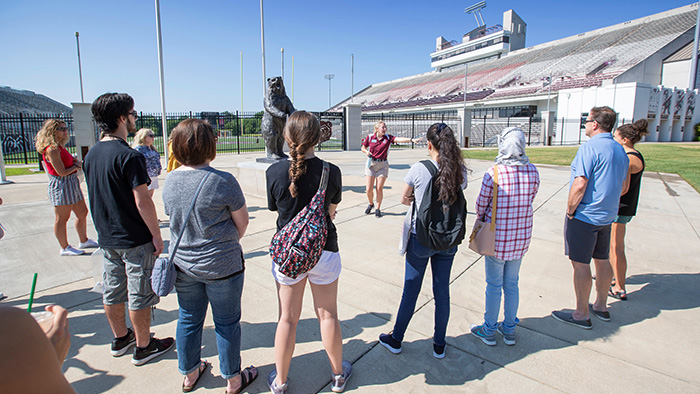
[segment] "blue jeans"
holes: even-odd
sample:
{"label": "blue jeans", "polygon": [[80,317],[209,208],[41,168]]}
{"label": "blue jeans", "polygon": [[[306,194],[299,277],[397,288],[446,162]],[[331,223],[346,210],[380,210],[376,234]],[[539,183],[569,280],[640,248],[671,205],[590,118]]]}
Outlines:
{"label": "blue jeans", "polygon": [[221,280],[200,280],[178,271],[175,287],[177,292],[179,307],[179,315],[176,332],[176,341],[179,372],[185,375],[197,370],[200,364],[203,325],[206,315],[208,304],[211,304],[220,363],[220,369],[222,377],[229,379],[236,376],[240,371],[240,338],[241,298],[244,279],[243,273]]}
{"label": "blue jeans", "polygon": [[513,333],[518,322],[517,313],[519,302],[519,290],[518,285],[519,275],[519,271],[522,259],[508,260],[503,260],[490,256],[485,256],[485,269],[487,285],[485,295],[484,332],[488,335],[493,334],[497,328],[499,312],[501,300],[501,291],[503,291],[504,297],[504,318],[501,330],[505,333]]}
{"label": "blue jeans", "polygon": [[427,265],[430,259],[432,274],[433,294],[435,301],[434,343],[438,345],[445,345],[446,328],[449,319],[450,307],[449,285],[451,269],[457,247],[441,251],[435,251],[424,246],[419,243],[415,234],[411,234],[407,248],[405,266],[405,279],[402,297],[397,315],[392,337],[399,341],[403,340],[405,332],[414,312],[417,299],[420,292]]}

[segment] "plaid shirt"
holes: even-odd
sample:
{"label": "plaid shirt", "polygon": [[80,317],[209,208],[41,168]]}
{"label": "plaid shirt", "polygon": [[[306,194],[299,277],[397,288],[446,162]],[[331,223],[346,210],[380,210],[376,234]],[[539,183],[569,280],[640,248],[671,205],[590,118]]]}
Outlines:
{"label": "plaid shirt", "polygon": [[[538,191],[540,183],[538,171],[532,163],[525,166],[514,166],[498,165],[498,189],[495,246],[495,257],[502,260],[513,260],[522,258],[527,251],[531,240],[533,220],[533,210],[532,203]],[[484,222],[491,222],[493,194],[493,165],[484,175],[480,192],[476,202],[476,208],[477,218],[485,217]]]}

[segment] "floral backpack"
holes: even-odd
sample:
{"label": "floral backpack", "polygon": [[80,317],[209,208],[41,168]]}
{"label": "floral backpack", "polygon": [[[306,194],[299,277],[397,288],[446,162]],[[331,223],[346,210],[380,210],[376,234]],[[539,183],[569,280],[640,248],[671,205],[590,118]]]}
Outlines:
{"label": "floral backpack", "polygon": [[270,254],[273,260],[279,267],[279,271],[288,277],[295,279],[299,275],[307,272],[313,268],[319,260],[326,242],[328,229],[327,230],[326,213],[324,206],[325,198],[330,169],[329,164],[324,161],[322,175],[318,190],[308,205],[298,213],[295,217],[273,236],[270,246]]}

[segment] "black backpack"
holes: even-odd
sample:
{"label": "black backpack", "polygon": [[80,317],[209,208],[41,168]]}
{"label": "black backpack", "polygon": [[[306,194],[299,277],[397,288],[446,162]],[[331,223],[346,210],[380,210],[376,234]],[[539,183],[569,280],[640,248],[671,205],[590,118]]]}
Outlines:
{"label": "black backpack", "polygon": [[433,250],[447,250],[460,244],[465,237],[466,229],[466,219],[467,211],[465,198],[461,189],[457,194],[457,199],[454,203],[449,205],[441,203],[438,199],[439,197],[438,170],[430,160],[424,160],[420,162],[429,170],[432,179],[426,188],[420,205],[417,209],[416,220],[416,231],[418,243]]}

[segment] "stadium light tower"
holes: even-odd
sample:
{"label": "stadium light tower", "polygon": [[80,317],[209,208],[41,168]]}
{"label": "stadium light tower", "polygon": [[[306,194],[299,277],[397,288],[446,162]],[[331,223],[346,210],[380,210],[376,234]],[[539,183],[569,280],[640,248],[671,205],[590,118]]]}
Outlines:
{"label": "stadium light tower", "polygon": [[327,74],[323,77],[329,81],[329,92],[328,107],[330,110],[331,104],[331,81],[334,77],[336,75],[332,74]]}
{"label": "stadium light tower", "polygon": [[465,13],[472,14],[475,16],[477,23],[478,27],[486,26],[483,17],[480,10],[486,7],[486,3],[485,1],[481,1],[465,9]]}

